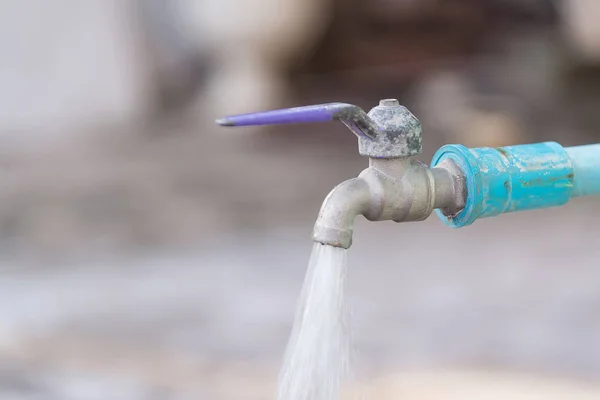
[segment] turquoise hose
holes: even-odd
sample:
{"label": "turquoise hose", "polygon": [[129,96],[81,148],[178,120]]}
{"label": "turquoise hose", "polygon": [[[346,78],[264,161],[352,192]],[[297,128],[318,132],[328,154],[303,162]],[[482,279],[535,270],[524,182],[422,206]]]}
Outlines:
{"label": "turquoise hose", "polygon": [[454,161],[463,171],[466,189],[465,208],[455,215],[446,216],[440,210],[436,210],[439,217],[449,226],[458,227],[469,225],[477,219],[494,216],[505,213],[558,206],[565,204],[573,197],[600,194],[600,144],[565,148],[554,142],[541,143],[495,148],[481,148],[469,149],[461,145],[445,145],[437,151],[432,160],[432,168],[447,159]]}
{"label": "turquoise hose", "polygon": [[574,182],[573,197],[592,195],[596,195],[600,194],[600,144],[588,145],[565,148],[572,164],[574,173]]}

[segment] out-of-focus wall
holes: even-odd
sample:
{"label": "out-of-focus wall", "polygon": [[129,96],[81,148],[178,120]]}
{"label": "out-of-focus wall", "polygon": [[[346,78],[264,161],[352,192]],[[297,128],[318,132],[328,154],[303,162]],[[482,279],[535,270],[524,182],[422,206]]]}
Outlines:
{"label": "out-of-focus wall", "polygon": [[597,64],[600,60],[600,26],[598,23],[598,18],[600,14],[600,3],[596,0],[564,0],[560,2],[564,31],[568,39],[573,50],[583,59],[590,63]]}
{"label": "out-of-focus wall", "polygon": [[182,24],[198,48],[203,48],[211,63],[211,69],[205,89],[201,96],[200,106],[212,118],[227,114],[247,112],[264,109],[281,107],[291,95],[287,74],[296,62],[307,60],[320,41],[331,20],[331,0],[232,0],[210,1],[178,0]]}
{"label": "out-of-focus wall", "polygon": [[133,0],[62,0],[46,1],[24,0],[3,1],[0,16],[0,124],[0,133],[22,136],[35,133],[36,139],[59,132],[72,131],[79,127],[132,119],[146,112],[149,87],[150,70],[146,61]]}

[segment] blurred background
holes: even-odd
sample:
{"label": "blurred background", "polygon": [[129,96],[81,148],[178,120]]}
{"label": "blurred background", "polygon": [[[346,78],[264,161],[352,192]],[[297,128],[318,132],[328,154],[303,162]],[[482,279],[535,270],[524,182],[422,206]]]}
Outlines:
{"label": "blurred background", "polygon": [[[595,0],[122,0],[5,0],[0,4],[0,398],[68,400],[109,399],[271,399],[311,247],[310,232],[323,198],[335,184],[357,175],[367,162],[358,155],[355,137],[340,124],[225,130],[214,126],[214,119],[228,114],[333,101],[351,102],[369,110],[382,98],[398,98],[423,122],[425,162],[444,143],[493,146],[555,140],[566,146],[598,142],[600,132],[600,3]],[[600,399],[600,270],[599,199],[578,200],[562,208],[484,219],[463,230],[450,230],[434,218],[421,223],[406,224],[357,222],[354,245],[349,254],[349,292],[360,392],[373,399]]]}

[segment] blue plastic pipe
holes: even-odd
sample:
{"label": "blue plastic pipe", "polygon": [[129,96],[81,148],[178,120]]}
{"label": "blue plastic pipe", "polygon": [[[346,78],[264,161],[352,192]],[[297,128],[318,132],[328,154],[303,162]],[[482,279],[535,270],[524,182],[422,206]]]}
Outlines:
{"label": "blue plastic pipe", "polygon": [[494,216],[505,213],[564,205],[573,197],[600,194],[600,144],[565,148],[554,142],[493,148],[481,148],[469,149],[461,145],[445,145],[436,152],[431,163],[433,168],[446,159],[454,161],[464,173],[466,192],[465,208],[455,215],[446,216],[440,210],[436,211],[439,217],[449,226],[458,227],[469,225],[477,219]]}
{"label": "blue plastic pipe", "polygon": [[565,148],[572,163],[574,174],[574,184],[573,197],[592,195],[596,195],[600,194],[600,144],[595,144]]}

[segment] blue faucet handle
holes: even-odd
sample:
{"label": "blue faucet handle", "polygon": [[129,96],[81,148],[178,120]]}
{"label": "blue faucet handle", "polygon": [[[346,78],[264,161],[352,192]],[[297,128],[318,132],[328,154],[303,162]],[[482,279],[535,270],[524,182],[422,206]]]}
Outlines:
{"label": "blue faucet handle", "polygon": [[345,124],[349,129],[359,137],[373,139],[376,137],[379,130],[376,123],[368,116],[366,112],[359,107],[351,104],[341,103],[328,103],[326,104],[314,105],[252,113],[229,116],[215,120],[218,125],[231,127],[242,126],[267,125],[324,122],[338,120]]}

